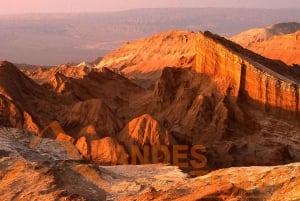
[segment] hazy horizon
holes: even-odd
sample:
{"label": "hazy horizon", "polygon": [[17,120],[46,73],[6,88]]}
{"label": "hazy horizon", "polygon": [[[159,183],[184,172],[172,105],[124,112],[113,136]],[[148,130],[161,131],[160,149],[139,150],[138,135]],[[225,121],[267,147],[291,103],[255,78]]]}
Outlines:
{"label": "hazy horizon", "polygon": [[266,8],[270,9],[289,8],[300,8],[298,0],[287,0],[283,2],[280,0],[273,0],[272,3],[264,1],[256,0],[249,1],[247,0],[204,0],[200,2],[197,0],[188,0],[184,1],[178,0],[162,0],[160,1],[156,0],[152,1],[140,0],[129,0],[125,1],[115,0],[106,1],[100,0],[87,0],[83,2],[82,0],[38,0],[40,1],[32,0],[11,0],[8,2],[2,2],[0,9],[0,14],[13,14],[36,13],[69,13],[92,12],[101,12],[118,11],[135,9],[142,8],[203,8],[210,7],[233,8]]}

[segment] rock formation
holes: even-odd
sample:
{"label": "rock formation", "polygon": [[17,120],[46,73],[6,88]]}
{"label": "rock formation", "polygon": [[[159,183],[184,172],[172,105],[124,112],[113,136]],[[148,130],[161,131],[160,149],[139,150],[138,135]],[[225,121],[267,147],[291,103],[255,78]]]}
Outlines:
{"label": "rock formation", "polygon": [[[59,93],[61,93],[64,91],[65,85],[68,80],[67,78],[73,78],[77,79],[82,78],[92,71],[93,71],[93,68],[82,65],[78,66],[61,65],[57,67],[39,68],[38,68],[31,70],[24,69],[23,72],[29,77],[33,80],[40,85],[44,85],[50,89],[51,89]],[[21,69],[23,69],[22,66]]]}
{"label": "rock formation", "polygon": [[[27,123],[27,128],[31,128],[35,131],[39,131],[37,127],[41,127],[46,125],[49,123],[49,119],[53,118],[55,112],[59,110],[61,106],[53,104],[56,101],[61,101],[63,105],[63,102],[55,94],[47,90],[33,81],[27,77],[21,72],[11,63],[4,61],[0,63],[0,93],[3,98],[7,99],[5,106],[8,107],[8,101],[11,106],[8,110],[11,110],[11,114],[15,114],[19,113],[19,117],[21,115]],[[23,128],[20,123],[18,128]]]}
{"label": "rock formation", "polygon": [[38,132],[38,128],[36,124],[33,121],[31,116],[26,112],[21,109],[14,103],[10,100],[4,96],[0,94],[0,125],[9,127],[20,128],[26,129],[31,131]]}
{"label": "rock formation", "polygon": [[[116,166],[102,166],[83,163],[75,147],[69,142],[59,142],[54,140],[39,138],[23,130],[1,127],[0,132],[0,172],[1,178],[0,182],[1,200],[59,200],[176,200],[184,200],[215,199],[232,200],[261,199],[266,200],[295,200],[300,199],[299,190],[299,182],[300,165],[296,163],[283,166],[267,167],[242,167],[218,170],[201,177],[189,178],[176,167],[160,165]],[[108,143],[109,147],[103,147],[105,151],[102,156],[111,157],[109,151],[112,146]],[[110,138],[104,138],[100,144],[111,142]],[[99,150],[101,146],[96,146]]]}
{"label": "rock formation", "polygon": [[[115,200],[165,199],[194,200],[222,197],[226,200],[235,199],[245,200],[250,196],[263,196],[267,200],[278,200],[281,193],[285,192],[286,199],[298,199],[298,189],[291,187],[298,184],[299,164],[274,167],[256,167],[223,169],[195,179],[189,179],[176,168],[159,165],[151,166],[135,166],[99,167],[99,164],[122,164],[130,162],[130,146],[137,145],[141,150],[146,146],[166,145],[170,148],[175,145],[185,145],[188,150],[194,145],[200,145],[205,148],[203,154],[207,160],[204,170],[212,171],[221,168],[259,165],[270,166],[300,161],[299,112],[299,75],[295,68],[291,68],[282,62],[265,58],[221,37],[208,32],[196,34],[186,32],[169,32],[142,40],[147,44],[154,43],[154,47],[146,55],[144,46],[131,57],[133,53],[142,43],[125,44],[127,49],[120,61],[123,67],[116,63],[110,63],[112,69],[115,64],[117,72],[104,67],[86,72],[85,67],[49,69],[45,71],[29,74],[36,82],[27,77],[9,62],[0,62],[0,125],[34,131],[35,135],[23,130],[0,128],[0,177],[0,199],[30,200],[34,199],[55,200],[63,199],[76,200],[106,199]],[[155,83],[152,87],[145,89],[122,75],[122,73],[134,73],[130,69],[133,61],[137,62],[135,68],[145,66],[139,70],[148,74]],[[182,56],[190,58],[181,67],[176,67]],[[190,162],[193,158],[192,154],[187,154],[185,159]],[[156,66],[152,63],[159,58],[163,61]],[[194,168],[190,166],[182,170],[189,172]],[[13,182],[17,184],[18,188],[10,189]],[[275,179],[280,173],[287,176]],[[44,83],[38,81],[40,75]],[[197,47],[191,50],[192,43]]]}
{"label": "rock formation", "polygon": [[[93,127],[95,131],[99,137],[112,136],[116,136],[117,133],[122,125],[121,121],[116,118],[112,111],[102,100],[98,99],[91,99],[86,101],[77,103],[73,106],[68,115],[67,113],[66,121],[64,126],[69,133],[73,133],[74,136],[79,137],[80,132],[83,128],[88,127]],[[82,131],[81,134],[85,134]]]}
{"label": "rock formation", "polygon": [[280,60],[290,65],[296,64],[300,64],[299,56],[300,52],[299,46],[300,46],[300,23],[284,23],[282,24],[277,24],[264,28],[259,29],[249,30],[231,38],[235,42],[257,53],[269,58]]}
{"label": "rock formation", "polygon": [[197,57],[196,72],[208,74],[212,79],[216,81],[220,90],[225,94],[238,98],[244,98],[262,106],[262,109],[279,114],[287,114],[294,118],[298,118],[299,104],[299,79],[292,70],[282,63],[263,58],[235,44],[230,42],[225,39],[207,32],[203,34],[201,32],[197,37]]}
{"label": "rock formation", "polygon": [[114,165],[120,163],[118,162],[124,158],[121,157],[125,157],[125,161],[127,158],[127,154],[123,147],[119,145],[117,141],[110,137],[106,137],[101,139],[100,138],[96,138],[92,136],[82,136],[77,140],[76,144],[75,144],[79,151],[83,156],[86,160],[91,160],[98,163],[108,165]]}
{"label": "rock formation", "polygon": [[153,146],[158,145],[170,145],[170,141],[168,131],[162,126],[160,124],[157,120],[153,119],[149,114],[145,114],[132,120],[124,127],[120,133],[119,132],[118,138],[123,144],[129,147],[131,146],[129,145],[137,145],[141,147],[145,145],[149,145]]}
{"label": "rock formation", "polygon": [[213,172],[205,176],[192,179],[185,180],[166,190],[157,190],[154,188],[150,188],[136,195],[129,195],[122,196],[119,200],[164,200],[181,200],[179,201],[189,200],[193,201],[200,200],[223,200],[227,201],[248,200],[264,200],[268,201],[275,200],[298,200],[300,197],[300,187],[298,178],[300,171],[298,163],[279,167],[257,167],[233,168],[225,169]]}
{"label": "rock formation", "polygon": [[108,67],[123,73],[128,77],[132,78],[147,79],[155,79],[159,77],[162,69],[169,66],[174,67],[190,67],[193,65],[195,53],[195,35],[193,32],[183,31],[171,31],[155,35],[151,37],[142,39],[132,42],[128,42],[113,52],[104,57],[98,66],[99,68]]}

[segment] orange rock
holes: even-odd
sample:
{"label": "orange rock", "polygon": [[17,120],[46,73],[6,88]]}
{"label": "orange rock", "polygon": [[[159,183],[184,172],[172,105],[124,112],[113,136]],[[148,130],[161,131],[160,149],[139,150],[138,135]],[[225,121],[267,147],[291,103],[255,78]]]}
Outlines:
{"label": "orange rock", "polygon": [[105,164],[116,164],[121,160],[123,159],[124,155],[127,156],[126,152],[124,150],[114,139],[110,137],[106,137],[101,139],[94,139],[90,140],[88,137],[82,136],[77,141],[75,145],[83,156],[87,159],[91,160],[98,163]]}
{"label": "orange rock", "polygon": [[295,76],[295,73],[282,63],[267,59],[255,54],[240,47],[223,38],[217,36],[207,32],[203,34],[200,32],[197,36],[197,51],[196,72],[208,74],[213,80],[217,82],[219,90],[223,93],[238,98],[243,98],[249,102],[254,103],[267,111],[279,114],[286,114],[293,118],[295,118],[299,110],[299,79]]}
{"label": "orange rock", "polygon": [[253,51],[266,57],[283,61],[290,65],[295,64],[300,64],[300,57],[299,59],[300,51],[300,24],[295,22],[288,23],[284,23],[276,24],[263,28],[251,29],[243,32],[235,36],[231,37],[231,40]]}
{"label": "orange rock", "polygon": [[269,58],[280,60],[290,65],[296,64],[300,64],[300,57],[299,59],[300,51],[300,31],[297,31],[297,32],[290,34],[278,36],[275,36],[263,42],[257,43],[252,44],[248,47],[247,48],[257,53]]}
{"label": "orange rock", "polygon": [[124,73],[127,77],[149,79],[155,79],[159,77],[161,70],[165,67],[192,67],[194,62],[195,50],[195,35],[193,32],[185,31],[169,31],[146,38],[124,44],[120,48],[104,57],[98,66],[99,68],[108,67]]}
{"label": "orange rock", "polygon": [[[79,137],[79,132],[85,132],[90,133],[90,132],[94,133],[94,129],[97,133],[97,135],[102,137],[107,136],[115,136],[118,131],[120,127],[120,123],[112,111],[102,100],[98,99],[92,99],[83,102],[79,102],[74,105],[71,110],[67,116],[66,125],[66,129],[76,137]],[[86,131],[81,129],[87,127]]]}
{"label": "orange rock", "polygon": [[169,145],[170,141],[168,131],[161,126],[160,123],[148,114],[145,114],[141,116],[134,119],[127,124],[118,135],[118,139],[122,142],[127,146],[133,145],[137,145],[141,146],[146,145]]}

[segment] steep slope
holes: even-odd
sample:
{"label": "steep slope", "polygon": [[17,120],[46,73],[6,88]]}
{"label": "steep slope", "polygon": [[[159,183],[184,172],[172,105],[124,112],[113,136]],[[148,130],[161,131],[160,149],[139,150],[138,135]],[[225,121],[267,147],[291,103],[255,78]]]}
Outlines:
{"label": "steep slope", "polygon": [[[0,75],[1,125],[10,126],[19,128],[30,129],[44,137],[46,136],[55,139],[61,134],[59,138],[66,134],[75,137],[75,140],[82,135],[83,135],[93,128],[99,137],[110,136],[115,136],[119,131],[123,124],[118,117],[128,116],[128,114],[122,114],[123,109],[126,108],[131,99],[137,94],[143,93],[144,89],[134,84],[124,77],[105,68],[98,72],[86,67],[72,67],[66,66],[56,67],[41,71],[31,74],[36,81],[43,85],[43,87],[27,77],[12,64],[8,62],[1,62]],[[62,90],[50,90],[43,83],[48,82],[54,77],[59,77],[64,78],[61,86],[56,86]],[[56,122],[60,129],[56,126],[51,126],[53,122]]]}
{"label": "steep slope", "polygon": [[[293,70],[283,63],[269,59],[263,57],[241,47],[223,38],[205,31],[205,34],[200,33],[197,38],[198,42],[196,72],[207,74],[218,83],[219,87],[224,94],[228,94],[237,98],[245,98],[249,101],[255,102],[267,111],[273,112],[278,114],[282,113],[289,114],[294,118],[298,118],[299,104],[299,75]],[[214,56],[210,54],[214,52]]]}
{"label": "steep slope", "polygon": [[31,131],[38,132],[38,127],[33,121],[31,116],[25,111],[24,111],[20,108],[13,102],[1,94],[0,95],[0,125],[3,126],[26,129]]}
{"label": "steep slope", "polygon": [[300,52],[299,46],[300,44],[300,23],[283,23],[281,24],[277,24],[264,28],[254,29],[243,32],[242,33],[231,38],[231,40],[253,51],[266,57],[274,59],[281,60],[290,65],[295,64],[300,64],[299,56]]}
{"label": "steep slope", "polygon": [[77,138],[81,135],[89,134],[91,130],[95,130],[95,134],[100,137],[110,136],[114,137],[119,130],[122,125],[121,121],[117,119],[117,118],[110,108],[100,99],[92,99],[82,102],[78,102],[73,106],[69,112],[66,117],[66,121],[64,127],[69,133],[73,133],[73,137]]}
{"label": "steep slope", "polygon": [[185,31],[169,31],[146,38],[131,42],[126,43],[116,50],[104,57],[98,66],[98,68],[107,67],[121,72],[127,76],[132,78],[155,79],[159,77],[161,70],[165,67],[191,67],[193,64],[195,53],[195,35],[193,32]]}
{"label": "steep slope", "polygon": [[148,114],[145,114],[132,120],[125,126],[119,134],[118,140],[119,139],[125,145],[129,147],[132,145],[137,145],[141,147],[145,145],[157,146],[158,145],[170,145],[170,141],[169,136],[167,130],[160,125],[158,121],[154,119]]}
{"label": "steep slope", "polygon": [[[271,165],[282,164],[299,160],[298,154],[300,150],[297,144],[300,142],[300,138],[296,133],[300,131],[294,112],[290,113],[290,119],[286,116],[280,115],[280,109],[276,113],[261,109],[259,105],[251,104],[251,100],[234,97],[232,93],[227,93],[227,87],[219,87],[217,79],[204,74],[200,74],[191,69],[175,68],[165,68],[160,78],[156,83],[154,92],[131,102],[130,107],[134,114],[139,117],[143,114],[150,114],[163,129],[168,131],[170,143],[171,147],[177,144],[190,146],[197,145],[202,145],[207,148],[206,156],[208,160],[207,169],[214,169],[235,166],[262,165]],[[126,141],[125,145],[137,144],[141,146],[145,140],[149,146],[148,136],[151,136],[152,129],[146,129],[146,125],[138,127],[136,123],[130,128],[130,123],[138,122],[144,118],[137,118],[131,122],[119,133],[119,139]],[[154,132],[157,139],[164,136],[162,132]],[[207,56],[216,55],[216,53],[207,52]],[[222,75],[223,78],[230,76]],[[211,58],[213,62],[216,58]],[[286,110],[281,111],[286,114]],[[214,46],[211,50],[215,50]]]}
{"label": "steep slope", "polygon": [[[13,103],[16,107],[15,112],[19,111],[22,115],[26,115],[27,120],[28,119],[32,118],[33,124],[35,124],[42,127],[49,123],[50,119],[55,119],[55,112],[60,110],[60,106],[53,103],[58,100],[62,104],[65,102],[54,94],[36,83],[27,77],[21,72],[12,64],[8,62],[4,61],[0,63],[0,94]],[[37,126],[32,125],[33,128]],[[15,113],[12,110],[11,113]],[[31,121],[30,119],[28,123]]]}
{"label": "steep slope", "polygon": [[276,36],[290,34],[295,32],[299,30],[300,28],[300,23],[294,22],[287,22],[289,23],[284,23],[276,24],[261,28],[258,28],[247,30],[236,35],[232,37],[231,36],[231,40],[243,46],[247,47],[253,45],[251,44],[262,42],[268,40],[273,37]]}
{"label": "steep slope", "polygon": [[102,99],[105,103],[109,104],[109,107],[115,112],[128,104],[132,98],[134,98],[138,94],[142,94],[145,90],[139,86],[135,84],[126,78],[106,68],[101,68],[98,72],[94,71],[83,77],[82,79],[68,78],[64,89],[61,94],[68,99],[73,99],[77,101],[83,101],[91,99]]}

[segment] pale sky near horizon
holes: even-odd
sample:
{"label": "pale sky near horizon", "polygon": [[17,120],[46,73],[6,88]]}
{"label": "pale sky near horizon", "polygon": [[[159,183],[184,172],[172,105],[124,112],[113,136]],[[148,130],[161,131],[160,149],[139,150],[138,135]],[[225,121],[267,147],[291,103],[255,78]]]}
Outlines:
{"label": "pale sky near horizon", "polygon": [[0,14],[34,13],[63,12],[93,12],[114,11],[131,9],[138,8],[155,8],[178,7],[222,7],[255,8],[300,8],[300,0],[231,0],[0,0]]}

